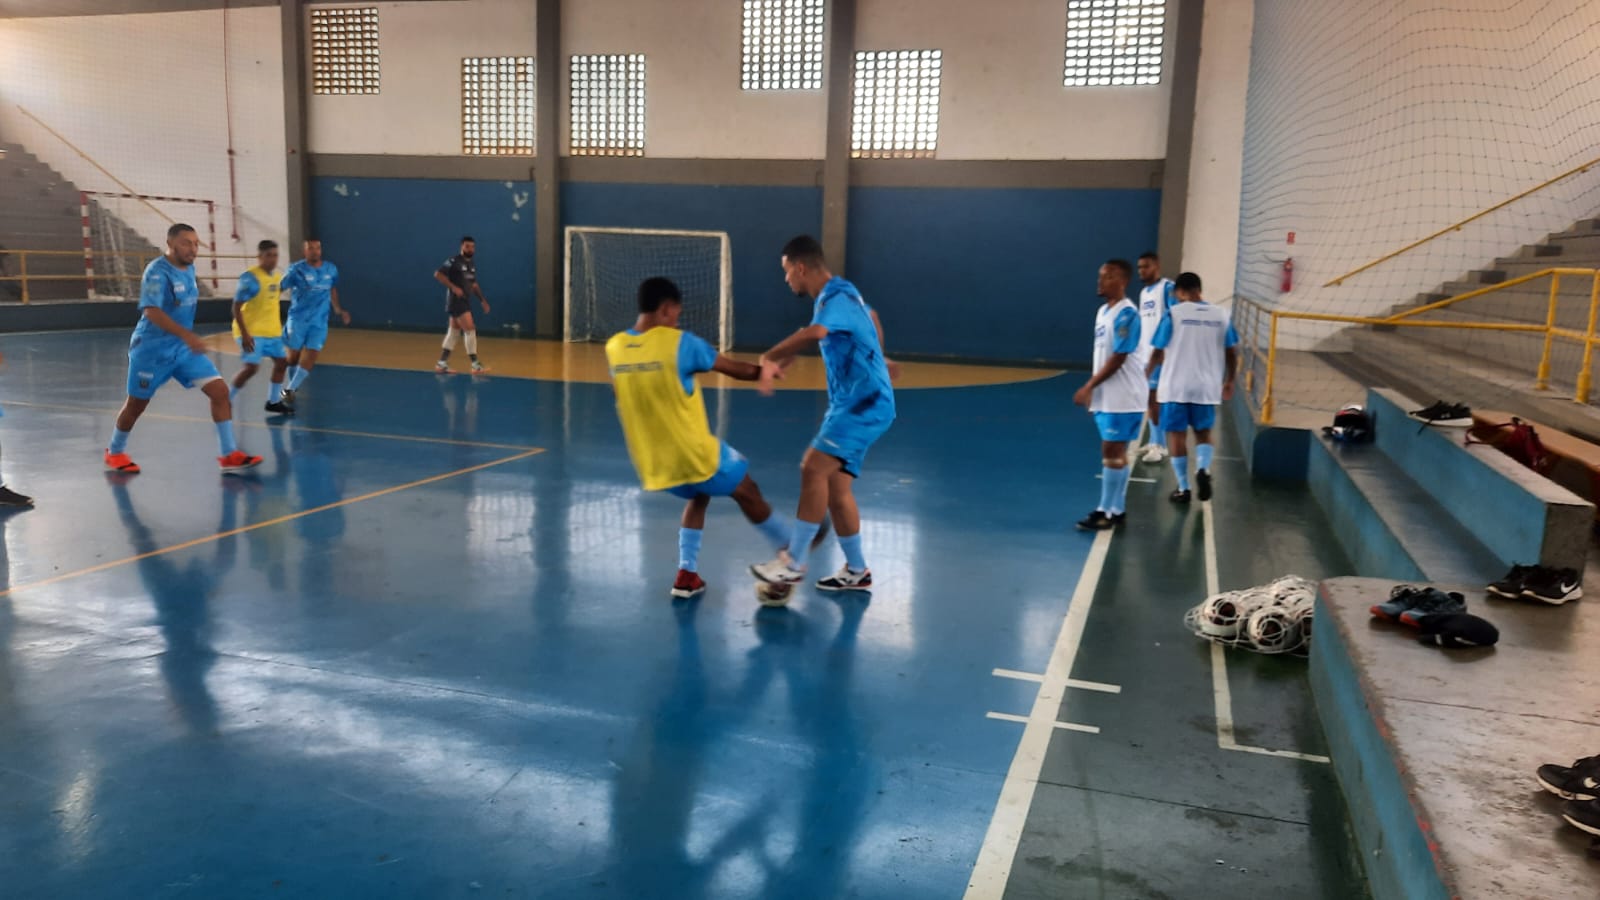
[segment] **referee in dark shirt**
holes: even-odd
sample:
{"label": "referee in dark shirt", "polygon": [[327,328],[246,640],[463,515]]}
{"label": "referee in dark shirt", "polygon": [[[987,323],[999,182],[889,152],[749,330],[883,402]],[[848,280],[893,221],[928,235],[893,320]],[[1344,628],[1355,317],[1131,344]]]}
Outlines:
{"label": "referee in dark shirt", "polygon": [[471,371],[475,374],[489,371],[478,359],[476,331],[470,304],[471,296],[476,294],[484,315],[490,314],[490,305],[478,282],[474,259],[475,243],[473,237],[465,236],[461,240],[459,253],[445,261],[435,272],[434,279],[447,288],[446,303],[448,327],[436,368],[438,373],[450,373],[448,359],[455,346],[458,336],[464,336],[464,342],[471,361]]}

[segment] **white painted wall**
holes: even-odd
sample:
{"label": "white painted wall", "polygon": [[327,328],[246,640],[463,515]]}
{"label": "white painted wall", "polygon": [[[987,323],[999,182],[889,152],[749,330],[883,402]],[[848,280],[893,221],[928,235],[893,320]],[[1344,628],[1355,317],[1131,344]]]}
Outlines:
{"label": "white painted wall", "polygon": [[[285,240],[287,217],[282,60],[278,9],[244,8],[227,13],[230,84],[240,218],[238,243],[230,240],[227,104],[224,88],[224,13],[213,11],[63,18],[0,19],[0,134],[21,144],[85,190],[118,190],[113,182],[17,110],[23,106],[140,193],[203,198],[217,200],[219,251],[237,252],[263,238]],[[129,206],[129,222],[159,246],[164,240],[165,220]],[[174,217],[194,217],[193,206],[162,206]]]}
{"label": "white painted wall", "polygon": [[[536,17],[533,0],[442,0],[438,2],[368,3],[379,8],[380,93],[375,95],[340,95],[312,94],[307,97],[308,141],[312,153],[334,154],[461,155],[461,60],[466,57],[535,55]],[[308,36],[307,55],[308,75],[311,62]],[[309,28],[309,12],[303,27]]]}
{"label": "white painted wall", "polygon": [[1208,298],[1218,302],[1232,294],[1236,275],[1245,117],[1255,0],[1207,0],[1204,10],[1182,261],[1178,267],[1166,266],[1172,274],[1181,269],[1195,272],[1202,277]]}
{"label": "white painted wall", "polygon": [[[1164,159],[1171,79],[1154,86],[1068,89],[1062,86],[1066,22],[1066,0],[860,0],[857,15],[857,50],[940,49],[943,53],[940,132],[936,157],[944,159]],[[1177,24],[1176,3],[1168,3],[1165,64],[1169,72]]]}

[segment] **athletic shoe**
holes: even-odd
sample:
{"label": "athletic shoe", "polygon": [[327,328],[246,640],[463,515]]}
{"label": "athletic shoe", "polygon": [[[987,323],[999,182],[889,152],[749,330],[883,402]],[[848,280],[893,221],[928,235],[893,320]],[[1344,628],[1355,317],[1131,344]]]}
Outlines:
{"label": "athletic shoe", "polygon": [[107,469],[126,474],[136,474],[141,471],[139,466],[133,462],[126,452],[113,454],[110,450],[106,450],[104,459]]}
{"label": "athletic shoe", "polygon": [[1551,764],[1541,765],[1536,772],[1537,781],[1542,788],[1567,800],[1592,801],[1600,799],[1600,755],[1578,759],[1570,766]]}
{"label": "athletic shoe", "polygon": [[706,583],[698,573],[680,569],[670,593],[674,598],[685,599],[690,599],[703,593],[706,588]]}
{"label": "athletic shoe", "polygon": [[284,416],[289,416],[293,415],[294,411],[289,405],[281,401],[267,403],[264,407],[265,411],[272,414]]}
{"label": "athletic shoe", "polygon": [[1454,592],[1447,593],[1434,588],[1425,588],[1420,593],[1411,607],[1400,614],[1399,619],[1400,623],[1415,628],[1421,628],[1421,619],[1431,615],[1465,613],[1467,609],[1464,595]]}
{"label": "athletic shoe", "polygon": [[816,588],[827,591],[870,591],[872,587],[872,579],[870,569],[865,569],[858,573],[853,572],[848,566],[844,566],[833,575],[816,581]]}
{"label": "athletic shoe", "polygon": [[218,458],[219,465],[223,474],[237,474],[261,464],[263,457],[251,455],[239,450],[236,450],[226,456]]}
{"label": "athletic shoe", "polygon": [[1208,502],[1212,499],[1213,491],[1212,477],[1207,469],[1198,469],[1195,474],[1195,480],[1199,502]]}
{"label": "athletic shoe", "polygon": [[1543,568],[1526,578],[1520,596],[1527,599],[1537,600],[1552,605],[1559,605],[1582,597],[1581,576],[1573,569],[1557,569]]}
{"label": "athletic shoe", "polygon": [[1408,610],[1419,600],[1422,593],[1426,588],[1422,585],[1400,584],[1391,589],[1388,601],[1371,606],[1369,610],[1373,617],[1390,622],[1398,622],[1401,614]]}
{"label": "athletic shoe", "polygon": [[1460,404],[1451,404],[1440,400],[1426,408],[1409,412],[1408,416],[1425,424],[1449,427],[1471,427],[1474,423],[1470,407]]}
{"label": "athletic shoe", "polygon": [[444,360],[438,360],[435,365],[435,372],[439,374],[454,374],[447,364]]}
{"label": "athletic shoe", "polygon": [[1584,801],[1574,800],[1563,803],[1562,812],[1562,818],[1568,823],[1592,835],[1600,835],[1600,801]]}
{"label": "athletic shoe", "polygon": [[1151,443],[1146,445],[1140,456],[1140,462],[1148,464],[1157,464],[1166,460],[1169,456],[1167,449],[1163,446],[1155,443]]}
{"label": "athletic shoe", "polygon": [[1538,573],[1542,567],[1535,565],[1527,565],[1515,564],[1502,579],[1493,582],[1486,586],[1486,591],[1490,594],[1508,599],[1516,599],[1521,597],[1526,583]]}
{"label": "athletic shoe", "polygon": [[765,563],[755,564],[750,567],[751,574],[764,583],[775,585],[797,585],[804,580],[805,572],[803,568],[797,569],[792,566],[791,558],[786,551],[780,551],[778,557]]}
{"label": "athletic shoe", "polygon": [[472,362],[471,369],[472,374],[484,374],[490,372],[490,368],[484,365],[480,362]]}
{"label": "athletic shoe", "polygon": [[295,391],[287,389],[283,393],[281,403],[291,408],[295,406]]}
{"label": "athletic shoe", "polygon": [[1174,490],[1169,496],[1169,500],[1175,504],[1189,504],[1192,499],[1192,491],[1186,490]]}
{"label": "athletic shoe", "polygon": [[793,585],[780,585],[756,582],[755,587],[756,598],[761,606],[771,608],[778,608],[786,606],[793,591]]}
{"label": "athletic shoe", "polygon": [[1125,513],[1109,515],[1103,511],[1096,510],[1084,519],[1077,522],[1076,526],[1079,530],[1090,531],[1100,531],[1111,530],[1123,524],[1126,517]]}
{"label": "athletic shoe", "polygon": [[16,492],[0,484],[0,507],[27,508],[34,506],[34,499]]}

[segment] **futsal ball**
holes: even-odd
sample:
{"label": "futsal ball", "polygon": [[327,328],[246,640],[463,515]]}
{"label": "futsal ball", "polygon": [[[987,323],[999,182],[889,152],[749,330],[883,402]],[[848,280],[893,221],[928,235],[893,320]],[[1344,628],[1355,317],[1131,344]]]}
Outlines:
{"label": "futsal ball", "polygon": [[756,598],[761,605],[767,607],[781,607],[787,605],[793,589],[791,585],[773,584],[758,581],[755,585]]}

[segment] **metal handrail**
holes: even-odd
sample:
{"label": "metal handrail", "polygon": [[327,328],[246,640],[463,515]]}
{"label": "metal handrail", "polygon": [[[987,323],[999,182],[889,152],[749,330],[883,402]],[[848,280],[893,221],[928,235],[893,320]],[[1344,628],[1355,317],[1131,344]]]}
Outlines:
{"label": "metal handrail", "polygon": [[[21,286],[21,303],[26,304],[31,302],[29,282],[62,281],[84,281],[92,283],[97,278],[88,272],[73,274],[29,274],[28,269],[29,257],[62,257],[83,258],[83,252],[76,250],[40,250],[0,248],[0,259],[8,263],[14,258],[18,263],[18,273],[14,275],[0,275],[0,283],[18,282]],[[154,258],[149,251],[98,251],[96,256],[142,259]],[[256,256],[241,254],[200,254],[196,260],[255,260]],[[237,275],[211,275],[210,280],[237,280]]]}
{"label": "metal handrail", "polygon": [[[1600,320],[1600,269],[1551,268],[1386,316],[1355,316],[1274,309],[1248,298],[1236,297],[1236,308],[1245,313],[1247,332],[1250,336],[1244,356],[1246,397],[1258,414],[1260,424],[1271,424],[1275,397],[1279,323],[1283,319],[1372,326],[1441,328],[1543,334],[1544,338],[1534,389],[1548,390],[1554,340],[1582,343],[1584,350],[1573,396],[1574,402],[1588,403],[1593,381],[1593,357],[1600,338],[1596,333]],[[1550,279],[1545,323],[1418,321],[1417,316],[1544,278]],[[1583,331],[1557,326],[1562,275],[1590,278],[1587,326]],[[1258,344],[1263,315],[1267,317],[1267,353],[1261,400],[1256,403],[1253,374],[1260,352]]]}

